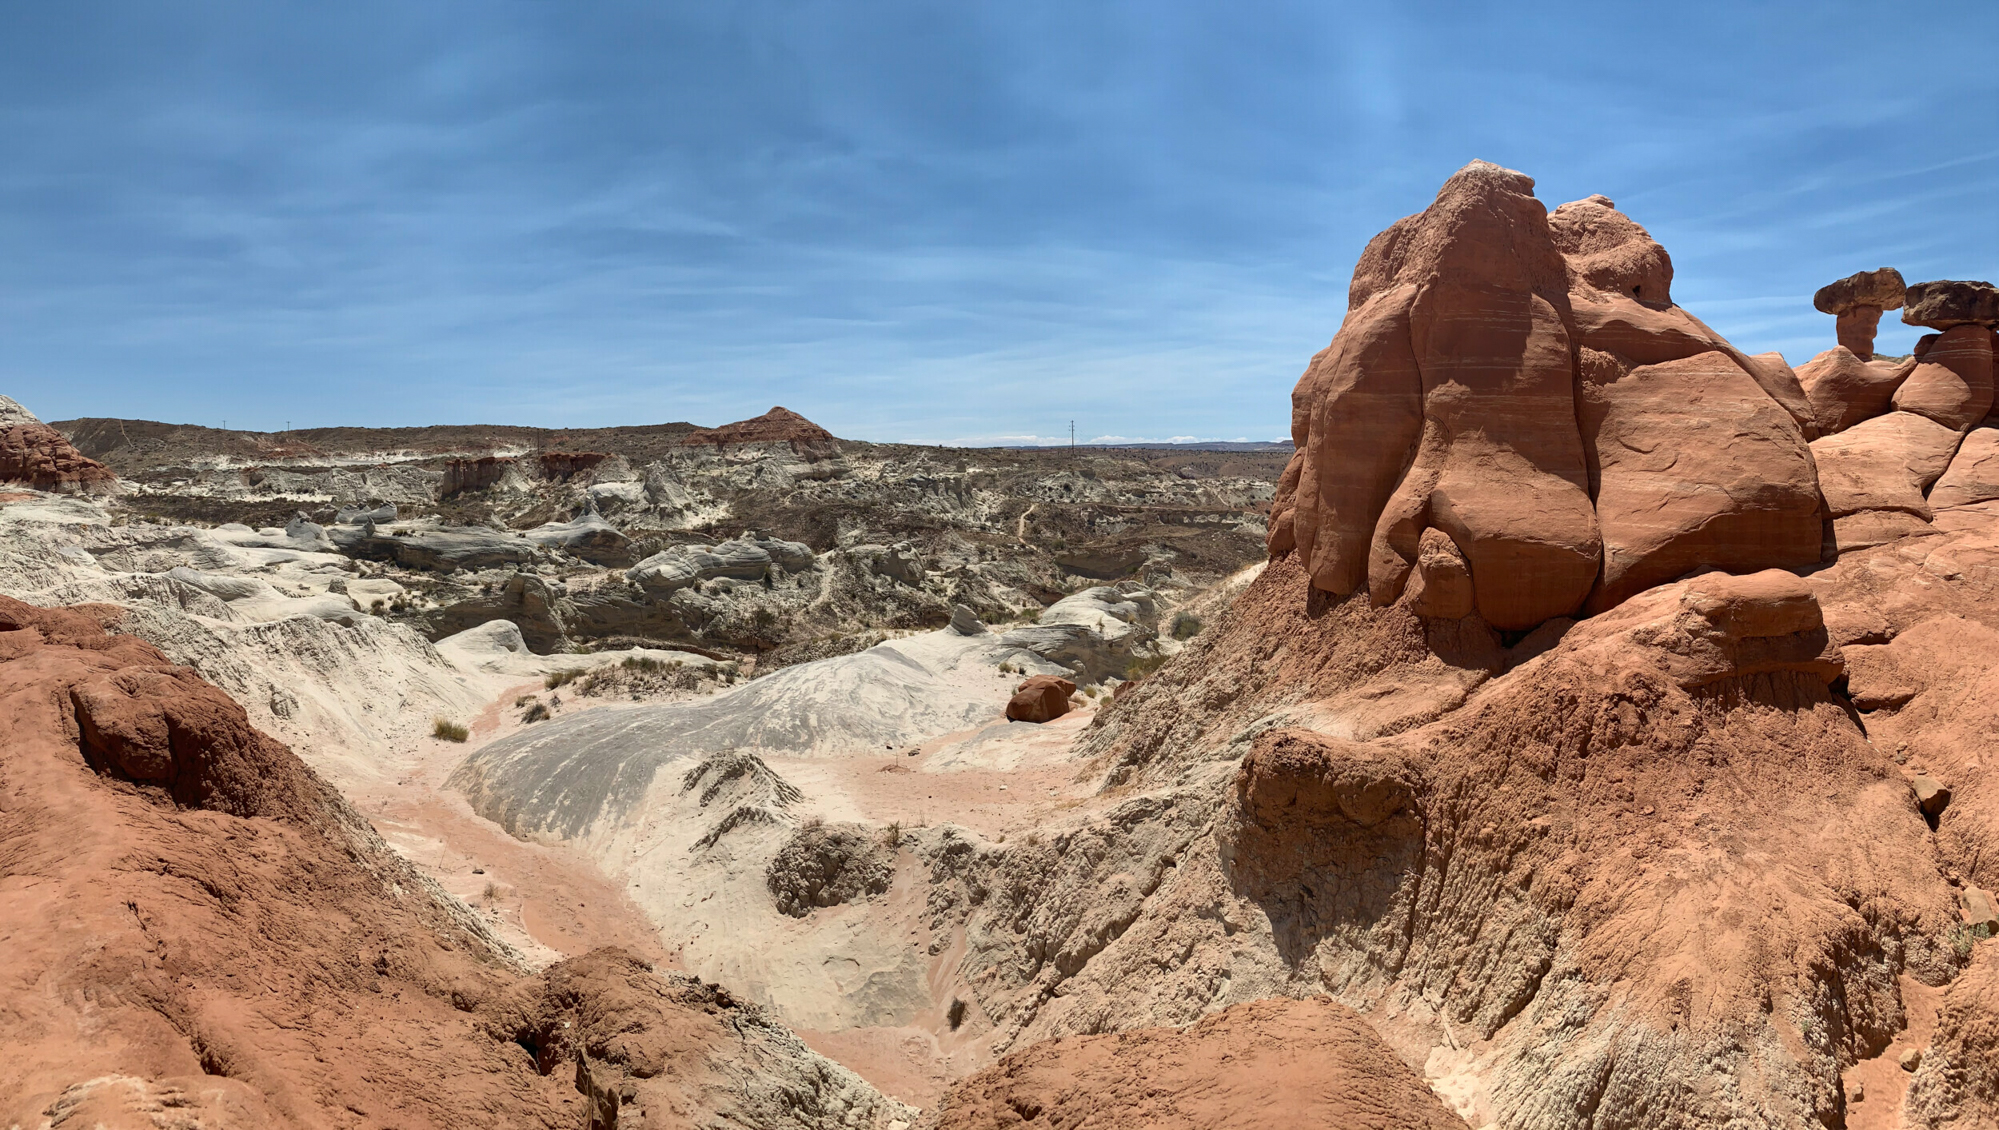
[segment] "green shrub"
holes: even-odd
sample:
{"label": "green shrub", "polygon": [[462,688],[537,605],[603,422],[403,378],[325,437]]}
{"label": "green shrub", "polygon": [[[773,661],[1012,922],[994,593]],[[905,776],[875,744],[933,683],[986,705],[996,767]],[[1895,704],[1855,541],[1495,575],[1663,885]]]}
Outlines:
{"label": "green shrub", "polygon": [[434,719],[432,736],[439,739],[460,743],[465,742],[469,737],[469,731],[467,727],[444,718],[440,717]]}
{"label": "green shrub", "polygon": [[546,675],[544,682],[546,689],[554,690],[573,682],[584,675],[585,671],[581,669],[564,669]]}

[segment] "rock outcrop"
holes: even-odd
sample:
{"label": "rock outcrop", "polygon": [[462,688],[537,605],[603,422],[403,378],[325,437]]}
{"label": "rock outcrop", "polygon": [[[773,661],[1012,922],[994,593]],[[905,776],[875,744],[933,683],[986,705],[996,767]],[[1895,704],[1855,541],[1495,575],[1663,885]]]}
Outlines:
{"label": "rock outcrop", "polygon": [[1902,320],[1907,324],[1942,330],[1947,330],[1963,325],[1982,325],[1989,328],[1999,323],[1999,289],[1984,281],[1939,280],[1914,284],[1906,289]]}
{"label": "rock outcrop", "polygon": [[1006,704],[1005,715],[1008,720],[1036,723],[1046,723],[1067,713],[1070,708],[1070,696],[1076,692],[1076,684],[1070,680],[1048,675],[1037,675],[1024,680],[1017,688]]}
{"label": "rock outcrop", "polygon": [[1921,340],[1913,357],[1892,367],[1879,361],[1861,362],[1843,347],[1814,359],[1809,368],[1813,403],[1834,431],[1811,445],[1838,552],[1855,550],[1924,531],[1937,505],[1962,505],[1983,495],[1981,463],[1990,445],[1983,438],[1969,446],[1964,467],[1939,499],[1932,490],[1958,459],[1965,437],[1991,413],[1995,399],[1993,323],[1999,322],[1999,299],[1988,283],[1924,282],[1907,287],[1903,321],[1942,330]]}
{"label": "rock outcrop", "polygon": [[1905,283],[1900,273],[1892,268],[1859,272],[1823,287],[1814,294],[1813,303],[1818,312],[1837,316],[1836,332],[1839,345],[1863,362],[1872,360],[1874,342],[1880,317],[1884,311],[1902,308],[1904,301]]}
{"label": "rock outcrop", "polygon": [[0,395],[0,484],[20,484],[47,491],[93,494],[107,493],[118,479],[109,468],[79,452],[61,433],[45,424],[12,399]]}
{"label": "rock outcrop", "polygon": [[1817,430],[1815,414],[1795,374],[1777,356],[1747,357],[1670,300],[1671,261],[1662,247],[1600,195],[1546,213],[1525,175],[1477,161],[1450,178],[1428,210],[1398,222],[1368,244],[1354,275],[1347,317],[1333,343],[1315,358],[1293,393],[1294,458],[1273,504],[1269,546],[1274,555],[1295,550],[1318,588],[1341,598],[1365,584],[1377,606],[1401,599],[1419,564],[1426,529],[1447,534],[1462,558],[1477,614],[1491,627],[1519,631],[1590,607],[1597,610],[1697,566],[1745,570],[1816,562],[1823,534],[1807,441]]}
{"label": "rock outcrop", "polygon": [[720,448],[750,444],[788,443],[796,454],[817,458],[830,458],[838,453],[838,442],[830,433],[799,414],[778,405],[760,416],[714,428],[699,429],[687,435],[682,441],[687,446],[711,445]]}

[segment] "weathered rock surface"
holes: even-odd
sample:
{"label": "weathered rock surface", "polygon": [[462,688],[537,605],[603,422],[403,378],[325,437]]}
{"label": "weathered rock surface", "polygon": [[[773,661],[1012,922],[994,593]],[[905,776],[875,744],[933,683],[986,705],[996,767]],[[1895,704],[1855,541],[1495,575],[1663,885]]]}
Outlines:
{"label": "weathered rock surface", "polygon": [[524,532],[526,539],[545,548],[560,550],[586,561],[607,566],[625,566],[633,562],[629,539],[623,532],[594,512],[589,512],[566,522],[550,522]]}
{"label": "weathered rock surface", "polygon": [[813,910],[861,900],[887,892],[894,873],[894,850],[881,833],[859,825],[817,825],[800,828],[768,864],[765,878],[780,913],[802,918]]}
{"label": "weathered rock surface", "polygon": [[1716,351],[1626,370],[1614,359],[1585,347],[1584,380],[1578,385],[1579,417],[1591,464],[1596,511],[1604,545],[1602,577],[1589,605],[1593,611],[1613,607],[1636,593],[1702,567],[1742,571],[1774,566],[1797,568],[1817,563],[1823,536],[1818,483],[1810,450],[1794,421],[1727,355]]}
{"label": "weathered rock surface", "polygon": [[1928,501],[1933,508],[1957,506],[1999,499],[1999,428],[1982,427],[1970,431],[1960,444],[1948,467],[1929,492]]}
{"label": "weathered rock surface", "polygon": [[1152,594],[1146,589],[1097,586],[1066,596],[1044,610],[1035,624],[1010,629],[999,638],[1002,644],[1028,651],[1066,668],[1079,677],[1092,682],[1124,674],[1132,660],[1157,638],[1157,610]]}
{"label": "weathered rock surface", "polygon": [[106,466],[81,454],[63,434],[45,424],[12,399],[0,395],[0,483],[19,483],[43,490],[77,493],[106,493],[116,484],[117,476]]}
{"label": "weathered rock surface", "polygon": [[[1646,232],[1598,196],[1545,212],[1524,175],[1479,162],[1451,177],[1427,211],[1403,220],[1371,241],[1356,270],[1346,320],[1331,346],[1316,357],[1293,393],[1293,438],[1299,450],[1272,506],[1271,552],[1297,551],[1319,588],[1341,598],[1366,583],[1376,605],[1402,597],[1429,527],[1446,532],[1466,560],[1477,613],[1492,627],[1518,631],[1579,610],[1594,590],[1602,606],[1700,564],[1749,569],[1816,561],[1821,533],[1807,441],[1817,430],[1816,414],[1796,375],[1777,356],[1747,357],[1670,300],[1671,259]],[[1701,417],[1684,411],[1689,396],[1709,407]]]}
{"label": "weathered rock surface", "polygon": [[1999,289],[1988,282],[1940,280],[1913,284],[1906,289],[1902,319],[1906,323],[1945,331],[1961,325],[1974,324],[1990,327],[1999,324]]}
{"label": "weathered rock surface", "polygon": [[1836,330],[1840,346],[1864,362],[1872,359],[1874,341],[1880,316],[1884,311],[1903,307],[1905,284],[1901,274],[1891,267],[1857,273],[1823,287],[1814,294],[1814,307],[1821,312],[1838,316]]}
{"label": "weathered rock surface", "polygon": [[1962,434],[1985,418],[1993,404],[1993,332],[1983,325],[1965,324],[1947,329],[1921,356],[1918,363],[1896,390],[1892,401],[1896,410],[1918,413]]}
{"label": "weathered rock surface", "polygon": [[1070,708],[1070,696],[1076,692],[1076,684],[1070,680],[1048,675],[1036,675],[1022,682],[1006,704],[1005,715],[1008,720],[1036,723],[1046,723],[1067,713]]}
{"label": "weathered rock surface", "polygon": [[1928,519],[1932,512],[1927,496],[1928,489],[1950,465],[1960,440],[1957,431],[1912,412],[1892,412],[1872,418],[1836,435],[1815,440],[1810,447],[1818,470],[1819,484],[1830,515],[1837,518],[1870,510],[1896,510]]}
{"label": "weathered rock surface", "polygon": [[[1839,1066],[1874,1053],[1904,1024],[1898,976],[1940,986],[1956,973],[1954,896],[1931,857],[1931,834],[1888,758],[1862,736],[1832,691],[1843,669],[1812,584],[1784,571],[1708,575],[1655,588],[1568,629],[1510,670],[1502,656],[1484,684],[1437,721],[1365,742],[1337,736],[1346,720],[1325,708],[1353,689],[1412,685],[1438,660],[1408,609],[1309,597],[1302,567],[1281,557],[1186,654],[1107,709],[1084,749],[1115,764],[1111,778],[1147,799],[1099,818],[1121,845],[1095,866],[1077,860],[1083,828],[1055,846],[1064,862],[1053,877],[1031,881],[1028,858],[967,878],[995,899],[968,917],[969,967],[998,969],[980,1003],[1022,1044],[1056,1035],[1177,1022],[1258,994],[1329,992],[1365,1013],[1422,997],[1442,1014],[1433,1063],[1468,1063],[1445,1049],[1478,1045],[1479,1080],[1451,1093],[1471,1123],[1542,1129],[1602,1125],[1807,1125],[1843,1108]],[[1205,808],[1201,781],[1240,756],[1229,801]],[[1024,953],[1010,934],[1022,914],[1052,934]],[[1855,888],[1883,901],[1862,915],[1847,900]],[[1694,1074],[1720,1082],[1710,1089],[1679,1086]],[[1089,960],[1047,959],[1077,946]]]}
{"label": "weathered rock surface", "polygon": [[1361,1130],[1462,1130],[1465,1125],[1397,1058],[1359,1015],[1324,997],[1305,1000],[1264,1000],[1219,1011],[1185,1029],[1149,1028],[1107,1034],[1070,1036],[1020,1050],[955,1086],[927,1125],[943,1130],[993,1130],[1041,1124],[1111,1130],[1287,1130],[1308,1125]]}
{"label": "weathered rock surface", "polygon": [[743,538],[708,546],[676,546],[650,556],[626,572],[627,578],[651,593],[663,595],[719,578],[756,581],[763,579],[774,563],[792,572],[811,568],[814,554],[803,544],[772,539],[754,539]]}
{"label": "weathered rock surface", "polygon": [[440,572],[525,564],[536,560],[538,545],[517,534],[485,527],[418,527],[392,533],[381,532],[372,521],[356,526],[334,525],[325,531],[338,551],[365,560],[390,561],[407,568]]}
{"label": "weathered rock surface", "polygon": [[1917,365],[1913,358],[1897,361],[1863,359],[1841,345],[1820,354],[1796,370],[1811,406],[1820,437],[1832,435],[1892,409],[1895,393]]}
{"label": "weathered rock surface", "polygon": [[0,1046],[0,1121],[8,1125],[331,1127],[367,1122],[416,1128],[479,1125],[539,1130],[576,1124],[577,1064],[604,1066],[630,1124],[658,1116],[734,1125],[879,1128],[910,1122],[914,1114],[822,1058],[755,1010],[687,977],[662,977],[624,954],[603,950],[530,976],[475,915],[398,856],[350,806],[283,746],[251,727],[240,705],[137,638],[103,631],[119,610],[103,606],[48,611],[0,597],[0,719],[8,738],[0,796],[0,856],[14,862],[0,914],[7,984],[64,986],[62,992],[10,991]]}

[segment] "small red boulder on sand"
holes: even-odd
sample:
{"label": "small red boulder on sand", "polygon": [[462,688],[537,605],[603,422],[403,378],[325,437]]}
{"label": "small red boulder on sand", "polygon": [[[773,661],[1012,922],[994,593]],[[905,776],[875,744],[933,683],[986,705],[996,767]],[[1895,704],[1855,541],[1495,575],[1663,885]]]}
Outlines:
{"label": "small red boulder on sand", "polygon": [[1037,675],[1023,681],[1007,704],[1006,713],[1007,720],[1044,723],[1064,715],[1070,708],[1070,696],[1076,691],[1076,684],[1069,680],[1053,676]]}

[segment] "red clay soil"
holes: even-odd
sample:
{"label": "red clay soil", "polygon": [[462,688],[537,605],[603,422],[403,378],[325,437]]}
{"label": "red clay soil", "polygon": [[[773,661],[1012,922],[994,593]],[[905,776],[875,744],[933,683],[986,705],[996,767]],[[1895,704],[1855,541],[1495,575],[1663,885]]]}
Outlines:
{"label": "red clay soil", "polygon": [[1057,1130],[1287,1130],[1296,1127],[1336,1127],[1345,1130],[1464,1130],[1465,1125],[1387,1048],[1359,1015],[1325,997],[1306,1000],[1266,1000],[1230,1007],[1184,1029],[1160,1028],[1062,1038],[1036,1044],[961,1082],[941,1104],[933,1125],[940,1130],[998,1130],[1022,1126]]}
{"label": "red clay soil", "polygon": [[789,442],[798,445],[829,446],[836,441],[829,432],[796,413],[778,405],[763,415],[714,428],[698,430],[687,435],[682,442],[687,445],[728,445]]}
{"label": "red clay soil", "polygon": [[583,1127],[586,1119],[578,1071],[625,1109],[621,1125],[676,1125],[735,1103],[726,1055],[763,1038],[760,1019],[698,981],[661,977],[619,950],[601,950],[529,977],[463,906],[443,897],[286,747],[255,730],[233,700],[136,638],[105,633],[120,611],[106,605],[44,611],[0,596],[0,1016],[0,1127]]}

